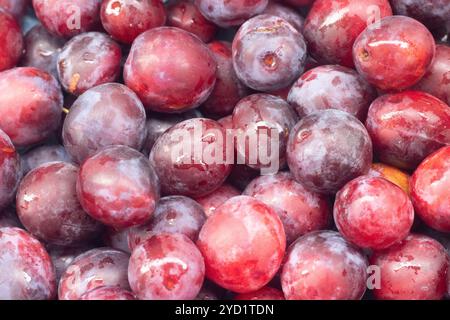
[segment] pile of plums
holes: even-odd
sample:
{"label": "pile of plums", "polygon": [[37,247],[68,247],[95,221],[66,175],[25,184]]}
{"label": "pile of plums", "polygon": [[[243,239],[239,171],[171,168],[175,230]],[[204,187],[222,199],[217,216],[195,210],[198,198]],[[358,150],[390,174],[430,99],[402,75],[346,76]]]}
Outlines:
{"label": "pile of plums", "polygon": [[178,300],[203,299],[273,300],[442,299],[450,297],[450,1],[440,0],[89,0],[0,0],[0,299],[123,300]]}

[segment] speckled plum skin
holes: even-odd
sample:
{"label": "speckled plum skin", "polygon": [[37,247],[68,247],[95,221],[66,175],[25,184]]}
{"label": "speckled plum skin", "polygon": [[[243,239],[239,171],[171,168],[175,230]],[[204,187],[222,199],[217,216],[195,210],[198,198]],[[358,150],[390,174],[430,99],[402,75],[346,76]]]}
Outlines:
{"label": "speckled plum skin", "polygon": [[118,286],[127,290],[129,289],[128,277],[127,273],[129,260],[129,254],[109,248],[96,248],[88,251],[78,256],[66,270],[61,277],[58,290],[58,294],[59,300],[78,300],[85,293],[99,287],[108,286]]}
{"label": "speckled plum skin", "polygon": [[152,237],[135,248],[131,256],[129,265],[128,274],[130,285],[133,291],[140,300],[190,300],[195,298],[199,293],[203,283],[205,274],[205,266],[203,257],[193,242],[183,234],[160,234]]}
{"label": "speckled plum skin", "polygon": [[409,195],[410,191],[409,184],[410,178],[409,174],[403,171],[391,166],[381,163],[373,163],[367,175],[374,177],[380,177],[385,179],[393,183],[399,187]]}
{"label": "speckled plum skin", "polygon": [[329,224],[331,216],[331,209],[329,201],[325,196],[308,190],[295,180],[289,172],[281,172],[275,175],[259,177],[252,181],[243,192],[244,195],[251,196],[274,208],[282,221],[286,235],[287,244],[291,243],[301,236],[309,232],[326,228]]}
{"label": "speckled plum skin", "polygon": [[161,198],[157,206],[152,219],[148,224],[132,228],[128,234],[129,246],[132,250],[139,244],[144,242],[156,234],[164,233],[169,234],[183,234],[193,241],[197,240],[200,231],[207,218],[201,205],[192,199],[182,196],[169,196]]}
{"label": "speckled plum skin", "polygon": [[334,194],[349,181],[368,172],[372,161],[372,144],[369,134],[361,122],[353,116],[343,111],[331,109],[312,114],[304,118],[295,126],[290,135],[287,148],[287,159],[289,167],[296,180],[302,183],[306,188],[319,193]]}
{"label": "speckled plum skin", "polygon": [[76,183],[78,172],[78,167],[69,163],[59,162],[53,162],[40,166],[33,170],[22,179],[17,192],[16,201],[16,205],[18,216],[25,227],[32,235],[49,243],[65,246],[79,245],[92,239],[101,232],[102,228],[101,224],[91,218],[82,208],[77,198],[76,189]]}
{"label": "speckled plum skin", "polygon": [[[441,45],[437,44],[436,47],[436,53],[433,62],[424,76],[413,88],[417,90],[426,92],[440,99],[450,105],[450,47],[446,45]],[[449,7],[450,9],[450,2]]]}
{"label": "speckled plum skin", "polygon": [[12,68],[18,63],[23,51],[24,47],[24,43],[23,38],[20,27],[14,18],[9,14],[2,9],[0,9],[0,46],[2,49],[0,52],[0,71]]}
{"label": "speckled plum skin", "polygon": [[378,250],[384,249],[404,239],[408,235],[414,220],[414,208],[408,196],[402,189],[385,179],[377,177],[362,176],[353,180],[348,183],[337,193],[334,208],[334,218],[337,228],[346,239],[356,245],[362,248],[367,248]]}
{"label": "speckled plum skin", "polygon": [[196,108],[206,100],[215,86],[217,64],[210,50],[199,38],[188,32],[174,27],[160,27],[144,32],[134,41],[124,68],[124,79],[127,86],[137,93],[147,109],[165,113],[177,113]]}
{"label": "speckled plum skin", "polygon": [[126,146],[112,146],[104,149],[88,159],[81,165],[77,182],[77,192],[81,205],[93,218],[102,222],[103,224],[117,228],[125,228],[146,223],[152,216],[159,198],[159,181],[153,168],[146,157],[137,151]]}
{"label": "speckled plum skin", "polygon": [[96,32],[87,32],[74,37],[62,48],[57,61],[57,70],[59,79],[64,89],[69,93],[78,96],[89,89],[99,85],[114,81],[118,78],[120,71],[120,63],[122,56],[120,46],[104,33]]}
{"label": "speckled plum skin", "polygon": [[47,138],[60,126],[63,102],[63,96],[58,82],[49,74],[36,68],[28,67],[22,67],[20,68],[14,68],[0,73],[0,110],[0,127],[11,139],[15,146],[27,146],[41,141]]}
{"label": "speckled plum skin", "polygon": [[346,1],[336,0],[316,0],[313,5],[306,18],[304,26],[303,33],[307,42],[310,54],[321,63],[338,64],[348,67],[353,67],[352,48],[356,39],[364,30],[369,25],[384,17],[392,15],[392,10],[387,0],[350,0]]}
{"label": "speckled plum skin", "polygon": [[146,134],[146,130],[145,126],[146,120],[145,109],[136,94],[122,84],[113,83],[109,83],[91,89],[86,92],[77,99],[73,104],[64,122],[62,136],[65,148],[76,163],[81,163],[88,157],[93,155],[105,147],[113,145],[125,145],[135,149],[140,150],[145,140]]}
{"label": "speckled plum skin", "polygon": [[254,198],[246,196],[239,196],[230,199],[218,208],[212,216],[208,218],[200,233],[197,245],[205,258],[206,272],[207,277],[222,287],[237,293],[246,293],[258,290],[265,286],[274,276],[280,267],[285,252],[286,240],[282,223],[275,210]]}
{"label": "speckled plum skin", "polygon": [[205,213],[207,217],[210,217],[215,211],[218,207],[224,203],[229,199],[233,197],[241,195],[241,192],[230,184],[225,183],[214,191],[206,196],[195,199],[203,208]]}
{"label": "speckled plum skin", "polygon": [[442,299],[446,291],[448,266],[449,265],[448,256],[443,246],[435,240],[426,236],[416,234],[412,234],[402,241],[402,242],[391,247],[386,250],[374,253],[370,260],[370,264],[379,266],[381,272],[380,277],[381,279],[380,288],[374,290],[374,294],[377,299],[390,300],[437,300]]}
{"label": "speckled plum skin", "polygon": [[240,25],[252,16],[262,13],[268,4],[268,0],[253,0],[249,1],[235,0],[230,0],[226,1],[220,0],[195,0],[195,4],[206,18],[217,25],[225,28],[227,27]]}
{"label": "speckled plum skin", "polygon": [[18,228],[5,227],[0,229],[0,300],[49,300],[55,297],[56,289],[55,274],[52,262],[47,252],[41,243],[23,230]]}
{"label": "speckled plum skin", "polygon": [[33,169],[43,164],[56,161],[71,162],[71,158],[70,157],[63,146],[54,144],[56,145],[45,145],[37,147],[28,151],[21,156],[21,166],[23,175],[24,175]]}
{"label": "speckled plum skin", "polygon": [[414,169],[427,156],[438,149],[450,143],[450,136],[447,131],[450,126],[450,107],[432,95],[417,91],[406,91],[401,93],[381,96],[373,102],[369,110],[366,125],[368,131],[372,139],[375,153],[382,162],[403,169]]}
{"label": "speckled plum skin", "polygon": [[101,0],[79,0],[75,1],[71,0],[32,0],[33,6],[37,17],[45,28],[51,33],[64,38],[69,38],[82,33],[96,29],[100,24],[100,10]]}
{"label": "speckled plum skin", "polygon": [[401,15],[409,16],[425,24],[430,30],[444,32],[450,32],[450,3],[445,0],[391,0],[392,7],[396,14]]}
{"label": "speckled plum skin", "polygon": [[22,17],[28,4],[29,0],[0,0],[0,8],[1,8],[8,12],[12,15],[19,21]]}
{"label": "speckled plum skin", "polygon": [[425,26],[416,20],[403,16],[394,16],[381,19],[378,24],[374,24],[361,33],[354,43],[353,52],[354,61],[357,71],[370,83],[382,90],[389,91],[400,91],[412,86],[418,82],[425,74],[432,62],[435,54],[435,43],[432,35]]}
{"label": "speckled plum skin", "polygon": [[142,151],[144,154],[149,155],[152,148],[156,141],[163,133],[176,124],[188,119],[197,118],[203,116],[198,112],[198,108],[184,113],[178,114],[153,114],[147,119],[146,124],[146,128],[147,134]]}
{"label": "speckled plum skin", "polygon": [[357,300],[362,298],[366,289],[366,282],[368,262],[365,256],[337,233],[333,231],[317,231],[305,235],[301,237],[289,247],[281,273],[281,283],[284,295],[287,300]]}
{"label": "speckled plum skin", "polygon": [[25,51],[20,64],[23,66],[28,66],[37,68],[47,72],[57,78],[57,61],[58,55],[65,42],[62,38],[57,37],[51,34],[41,25],[37,25],[28,31],[24,39],[25,45]]}
{"label": "speckled plum skin", "polygon": [[199,37],[202,41],[206,43],[210,42],[213,38],[217,30],[216,25],[206,19],[201,13],[194,3],[188,0],[181,0],[167,7],[167,14],[168,18],[167,23],[170,26],[176,27],[192,33]]}
{"label": "speckled plum skin", "polygon": [[261,14],[267,14],[276,16],[282,18],[291,24],[297,31],[302,32],[303,27],[304,23],[304,18],[295,10],[289,7],[279,3],[272,1],[270,1],[266,8]]}
{"label": "speckled plum skin", "polygon": [[79,247],[67,247],[51,245],[47,245],[47,250],[52,260],[55,270],[56,279],[56,283],[59,283],[60,279],[62,275],[66,270],[78,256],[92,249],[92,245],[87,245]]}
{"label": "speckled plum skin", "polygon": [[[221,186],[230,173],[233,166],[226,161],[221,162],[211,161],[206,161],[211,153],[211,150],[215,150],[214,159],[221,158],[226,159],[227,154],[225,134],[224,128],[215,121],[204,118],[197,118],[184,121],[172,127],[161,136],[155,144],[150,154],[150,161],[154,167],[159,177],[161,184],[161,190],[163,195],[182,195],[195,198],[209,194]],[[184,150],[187,145],[192,148]],[[196,129],[199,134],[196,134]]]}
{"label": "speckled plum skin", "polygon": [[353,70],[342,66],[334,65],[326,65],[314,68],[303,74],[295,83],[290,90],[288,97],[288,102],[294,107],[301,118],[318,111],[329,109],[336,109],[348,112],[359,119],[361,121],[365,121],[370,104],[377,96],[376,91]]}
{"label": "speckled plum skin", "polygon": [[204,114],[213,118],[220,118],[231,114],[237,103],[249,93],[249,89],[239,80],[233,66],[231,45],[229,42],[219,41],[215,41],[208,44],[208,46],[217,62],[216,83],[212,92],[201,108],[201,109]]}
{"label": "speckled plum skin", "polygon": [[0,129],[0,209],[2,209],[9,205],[14,199],[15,193],[21,178],[21,168],[19,156],[16,150],[9,137]]}
{"label": "speckled plum skin", "polygon": [[[275,155],[270,150],[277,147],[271,140],[273,138],[271,130],[276,130],[278,134],[278,142],[279,168],[285,167],[286,161],[286,147],[289,134],[298,121],[298,116],[292,107],[284,100],[278,97],[266,94],[254,94],[241,99],[234,109],[232,117],[233,129],[246,134],[247,137],[255,136],[258,142],[257,149],[257,157],[253,157],[255,145],[249,144],[250,139],[246,139],[238,138],[236,142],[236,149],[237,153],[245,162],[250,168],[259,169],[273,166],[273,163],[267,164],[260,157],[261,155],[260,144],[264,144],[268,150],[262,154],[273,160]],[[268,142],[271,145],[267,146]]]}
{"label": "speckled plum skin", "polygon": [[259,91],[270,91],[280,89],[289,85],[298,78],[303,71],[306,58],[306,45],[301,33],[296,30],[291,24],[282,18],[270,15],[264,14],[255,17],[245,22],[238,31],[233,41],[232,48],[233,62],[234,68],[238,77],[246,86]]}
{"label": "speckled plum skin", "polygon": [[285,300],[284,297],[283,292],[277,289],[269,287],[264,287],[254,292],[239,294],[234,297],[234,300],[259,300],[263,301],[272,300]]}
{"label": "speckled plum skin", "polygon": [[100,14],[102,24],[106,31],[115,39],[126,44],[131,44],[137,36],[146,31],[153,28],[163,26],[166,21],[166,14],[163,3],[159,0],[103,0],[101,7]]}
{"label": "speckled plum skin", "polygon": [[411,192],[411,196],[416,212],[419,216],[426,224],[435,229],[444,232],[450,232],[450,198],[449,194],[450,186],[450,145],[440,149],[425,159],[416,170],[411,178],[410,184]]}
{"label": "speckled plum skin", "polygon": [[114,301],[123,300],[136,300],[136,299],[133,293],[117,286],[106,286],[102,287],[99,287],[85,293],[81,296],[79,300],[92,300],[96,301],[101,300],[99,301],[116,300]]}

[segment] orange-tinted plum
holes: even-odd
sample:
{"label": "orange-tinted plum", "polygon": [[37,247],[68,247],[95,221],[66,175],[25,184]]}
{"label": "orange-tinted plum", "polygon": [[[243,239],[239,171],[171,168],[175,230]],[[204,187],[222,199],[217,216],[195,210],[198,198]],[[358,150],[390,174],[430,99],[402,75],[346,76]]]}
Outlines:
{"label": "orange-tinted plum", "polygon": [[393,183],[398,186],[409,195],[410,194],[409,185],[410,176],[403,171],[391,166],[381,163],[373,163],[369,171],[368,175],[372,177],[381,177]]}

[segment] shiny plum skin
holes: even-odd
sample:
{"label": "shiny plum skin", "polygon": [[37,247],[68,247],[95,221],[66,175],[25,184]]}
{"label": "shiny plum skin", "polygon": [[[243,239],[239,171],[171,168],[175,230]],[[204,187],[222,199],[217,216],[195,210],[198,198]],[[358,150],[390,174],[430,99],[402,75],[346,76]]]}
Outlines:
{"label": "shiny plum skin", "polygon": [[12,68],[18,63],[21,56],[23,52],[24,47],[24,43],[23,38],[20,27],[14,18],[4,10],[0,9],[0,46],[2,49],[0,52],[0,71],[6,70]]}
{"label": "shiny plum skin", "polygon": [[29,0],[0,0],[0,8],[1,8],[8,12],[15,17],[18,22],[22,17],[25,12],[26,8],[28,4]]}
{"label": "shiny plum skin", "polygon": [[414,87],[415,90],[423,91],[428,93],[440,99],[449,105],[450,105],[450,47],[446,45],[436,45],[436,52],[435,57],[432,64],[424,76]]}
{"label": "shiny plum skin", "polygon": [[269,287],[264,287],[254,292],[240,294],[235,296],[233,300],[263,300],[261,301],[268,300],[285,300],[284,297],[283,292],[277,289]]}
{"label": "shiny plum skin", "polygon": [[409,185],[410,177],[407,173],[394,167],[381,163],[373,163],[367,175],[373,177],[380,177],[385,179],[393,183],[399,187],[409,195],[410,191]]}
{"label": "shiny plum skin", "polygon": [[70,157],[63,146],[59,145],[45,145],[32,149],[21,156],[21,162],[22,172],[24,175],[33,169],[43,164],[56,161],[71,162],[71,158]]}
{"label": "shiny plum skin", "polygon": [[57,78],[57,63],[58,55],[65,42],[63,39],[56,37],[48,32],[42,25],[38,25],[29,30],[24,38],[25,44],[25,52],[22,58],[21,63],[22,66],[28,66],[37,68],[47,72],[56,78]]}
{"label": "shiny plum skin", "polygon": [[49,254],[52,260],[55,270],[56,279],[56,283],[59,283],[60,279],[62,275],[73,261],[74,261],[76,257],[93,248],[89,245],[78,247],[65,247],[52,245],[48,245],[47,248]]}
{"label": "shiny plum skin", "polygon": [[34,9],[37,17],[45,28],[51,33],[64,38],[69,38],[82,33],[96,29],[100,24],[100,12],[101,0],[77,0],[76,2],[72,0],[32,0]]}
{"label": "shiny plum skin", "polygon": [[334,206],[334,219],[338,229],[347,240],[362,248],[368,248],[376,250],[384,249],[406,238],[412,226],[414,219],[414,208],[408,196],[402,189],[385,179],[377,177],[362,176],[351,181],[344,186],[337,194]]}
{"label": "shiny plum skin", "polygon": [[450,32],[450,3],[445,0],[391,0],[392,7],[396,14],[400,15],[409,16],[421,22],[433,31]]}
{"label": "shiny plum skin", "polygon": [[165,113],[179,113],[197,107],[205,101],[213,90],[216,79],[216,71],[217,65],[212,54],[206,45],[196,36],[186,31],[172,27],[161,27],[144,32],[134,41],[124,68],[124,79],[127,86],[137,93],[147,109]]}
{"label": "shiny plum skin", "polygon": [[172,127],[157,140],[150,154],[150,160],[157,173],[161,183],[161,190],[163,195],[182,195],[195,198],[209,194],[221,186],[230,173],[232,166],[227,160],[226,135],[224,128],[215,121],[204,118],[197,118],[184,121]]}
{"label": "shiny plum skin", "polygon": [[301,120],[290,133],[287,149],[287,158],[289,167],[296,180],[301,182],[306,188],[316,192],[334,194],[349,181],[368,172],[372,161],[372,142],[366,129],[354,116],[342,111],[329,109],[309,115]]}
{"label": "shiny plum skin", "polygon": [[22,67],[20,68],[14,68],[0,73],[0,110],[0,127],[11,139],[15,146],[27,146],[41,141],[47,138],[60,126],[63,102],[63,96],[58,82],[49,74],[36,68],[28,67]]}
{"label": "shiny plum skin", "polygon": [[377,299],[390,300],[437,300],[442,299],[446,291],[448,266],[448,256],[444,248],[440,243],[433,239],[422,235],[412,234],[403,241],[383,251],[375,252],[371,258],[370,263],[379,267],[381,272],[380,277],[381,279],[380,288],[374,290],[374,294]]}
{"label": "shiny plum skin", "polygon": [[57,70],[59,79],[63,87],[68,93],[79,96],[89,89],[99,85],[114,81],[118,78],[120,70],[120,63],[122,56],[120,46],[105,34],[98,32],[90,32],[78,35],[73,38],[62,48],[57,61]]}
{"label": "shiny plum skin", "polygon": [[400,91],[412,86],[418,82],[425,74],[432,62],[435,54],[435,43],[432,34],[418,21],[408,17],[402,16],[394,16],[381,19],[379,23],[368,27],[356,40],[354,44],[353,51],[354,62],[357,70],[367,81],[383,91]]}
{"label": "shiny plum skin", "polygon": [[41,243],[23,230],[18,228],[5,227],[0,229],[0,300],[49,300],[55,297],[56,291],[55,273],[51,259],[47,252]]}
{"label": "shiny plum skin", "polygon": [[243,192],[243,195],[252,196],[270,206],[277,212],[283,224],[286,235],[286,240],[287,244],[291,243],[301,236],[309,232],[326,228],[329,224],[331,216],[331,209],[329,201],[325,196],[308,190],[299,183],[295,181],[291,174],[287,172],[281,172],[272,176],[261,176],[252,181]]}
{"label": "shiny plum skin", "polygon": [[103,224],[117,228],[125,228],[146,223],[152,216],[159,198],[159,183],[155,171],[146,157],[137,151],[126,146],[112,146],[104,149],[88,159],[81,165],[77,182],[77,194],[82,206],[93,218],[102,222]]}
{"label": "shiny plum skin", "polygon": [[117,286],[106,286],[102,287],[99,287],[85,293],[81,296],[79,300],[92,300],[96,301],[101,300],[99,301],[108,300],[136,300],[136,299],[133,293]]}
{"label": "shiny plum skin", "polygon": [[290,90],[288,97],[288,102],[294,107],[301,118],[315,112],[327,109],[336,109],[348,112],[359,119],[361,121],[365,121],[370,104],[377,96],[377,92],[352,69],[336,65],[327,65],[317,67],[306,72],[295,83]]}
{"label": "shiny plum skin", "polygon": [[197,198],[196,201],[202,206],[207,217],[210,217],[215,211],[218,207],[224,203],[229,199],[233,197],[241,195],[241,192],[230,184],[225,183],[213,192],[203,197]]}
{"label": "shiny plum skin", "polygon": [[197,118],[203,116],[196,110],[192,110],[181,114],[151,114],[149,118],[146,123],[146,128],[147,134],[142,151],[144,154],[149,155],[152,148],[156,141],[163,133],[176,124],[188,119]]}
{"label": "shiny plum skin", "polygon": [[122,0],[118,1],[114,0],[104,0],[102,3],[100,15],[102,24],[106,31],[115,39],[126,44],[131,44],[137,36],[146,31],[153,28],[163,26],[166,21],[166,14],[163,3],[159,0]]}
{"label": "shiny plum skin", "polygon": [[233,63],[237,76],[246,86],[259,91],[270,91],[280,89],[286,87],[296,80],[303,71],[306,58],[306,45],[302,35],[290,24],[285,20],[279,17],[265,14],[254,17],[243,24],[235,36],[232,46]]}
{"label": "shiny plum skin", "polygon": [[234,0],[225,1],[221,0],[195,0],[196,5],[204,16],[209,20],[221,27],[227,27],[240,25],[253,16],[262,13],[268,4],[268,0],[254,0],[250,1]]}
{"label": "shiny plum skin", "polygon": [[16,150],[9,137],[0,129],[0,209],[2,209],[9,205],[13,200],[19,183],[21,178],[21,168],[19,156]]}
{"label": "shiny plum skin", "polygon": [[187,197],[181,196],[169,196],[161,198],[157,206],[152,219],[148,224],[132,228],[129,232],[128,236],[130,249],[133,250],[136,246],[150,238],[154,235],[163,233],[168,234],[183,234],[193,241],[197,240],[200,231],[207,218],[203,209],[199,203]]}
{"label": "shiny plum skin", "polygon": [[65,148],[75,162],[80,163],[105,147],[113,145],[125,145],[135,149],[140,150],[145,140],[146,134],[145,124],[146,120],[145,109],[136,94],[122,84],[113,83],[109,83],[91,89],[80,96],[73,104],[64,122],[62,136]]}
{"label": "shiny plum skin", "polygon": [[246,293],[258,290],[265,286],[274,276],[280,267],[285,251],[286,241],[282,223],[274,210],[259,200],[246,196],[239,196],[230,199],[216,209],[214,214],[208,218],[200,233],[197,245],[205,258],[206,274],[208,278],[224,288],[239,293]]}
{"label": "shiny plum skin", "polygon": [[321,63],[334,64],[339,64],[348,67],[353,67],[352,48],[356,39],[367,26],[377,21],[376,20],[392,15],[392,10],[387,0],[350,0],[346,1],[336,0],[316,0],[306,18],[303,31],[304,36],[307,42],[310,54]]}
{"label": "shiny plum skin", "polygon": [[34,236],[45,241],[45,242],[63,246],[68,246],[79,245],[92,239],[101,232],[102,228],[101,224],[91,218],[82,208],[77,198],[76,189],[76,184],[78,172],[78,167],[69,163],[59,162],[52,162],[38,167],[27,174],[20,184],[17,192],[16,201],[16,206],[18,215],[25,228]]}
{"label": "shiny plum skin", "polygon": [[370,107],[366,123],[367,129],[372,139],[375,153],[382,162],[403,169],[415,169],[424,158],[441,147],[450,144],[450,136],[447,131],[450,126],[450,107],[432,95],[417,91],[406,91],[401,93],[382,96],[375,100]]}
{"label": "shiny plum skin", "polygon": [[297,31],[302,32],[303,27],[304,23],[304,19],[298,12],[293,9],[289,7],[273,1],[270,1],[268,5],[262,14],[267,14],[275,16],[282,18],[291,24]]}
{"label": "shiny plum skin", "polygon": [[426,224],[435,229],[444,232],[450,232],[450,198],[448,193],[450,189],[450,145],[440,149],[428,157],[421,163],[412,176],[410,181],[411,197],[417,214]]}
{"label": "shiny plum skin", "polygon": [[133,291],[140,300],[187,300],[194,299],[199,293],[203,283],[205,274],[205,267],[204,260],[200,252],[192,241],[182,234],[160,234],[152,237],[136,247],[131,255],[128,273],[130,285]]}
{"label": "shiny plum skin", "polygon": [[[233,128],[237,133],[236,149],[238,156],[242,158],[245,164],[252,168],[257,169],[267,168],[270,171],[275,164],[274,161],[279,162],[275,172],[280,168],[284,167],[286,163],[286,147],[289,134],[298,121],[298,116],[292,107],[283,99],[267,94],[253,94],[242,99],[236,106],[233,112],[232,118]],[[272,151],[273,149],[277,148],[278,141],[278,150]],[[264,147],[267,149],[265,152]]]}
{"label": "shiny plum skin", "polygon": [[169,6],[167,10],[167,24],[170,26],[176,27],[192,33],[199,37],[202,41],[206,43],[210,42],[213,38],[218,28],[211,22],[206,19],[195,5],[195,4],[187,0],[181,0]]}
{"label": "shiny plum skin", "polygon": [[248,95],[249,91],[241,81],[239,80],[233,67],[231,45],[229,42],[219,41],[215,41],[208,44],[208,46],[217,62],[216,83],[212,92],[201,108],[202,112],[206,115],[214,118],[218,118],[230,115],[238,102],[243,98]]}
{"label": "shiny plum skin", "polygon": [[61,277],[58,290],[58,294],[59,300],[79,300],[83,294],[96,288],[106,286],[118,286],[127,290],[129,289],[128,277],[127,272],[128,268],[129,256],[127,253],[109,248],[98,248],[87,251],[78,256],[66,270]]}
{"label": "shiny plum skin", "polygon": [[304,235],[289,247],[281,273],[281,282],[284,295],[287,300],[357,300],[362,298],[366,289],[366,271],[368,264],[366,257],[337,233],[333,231],[317,231]]}

